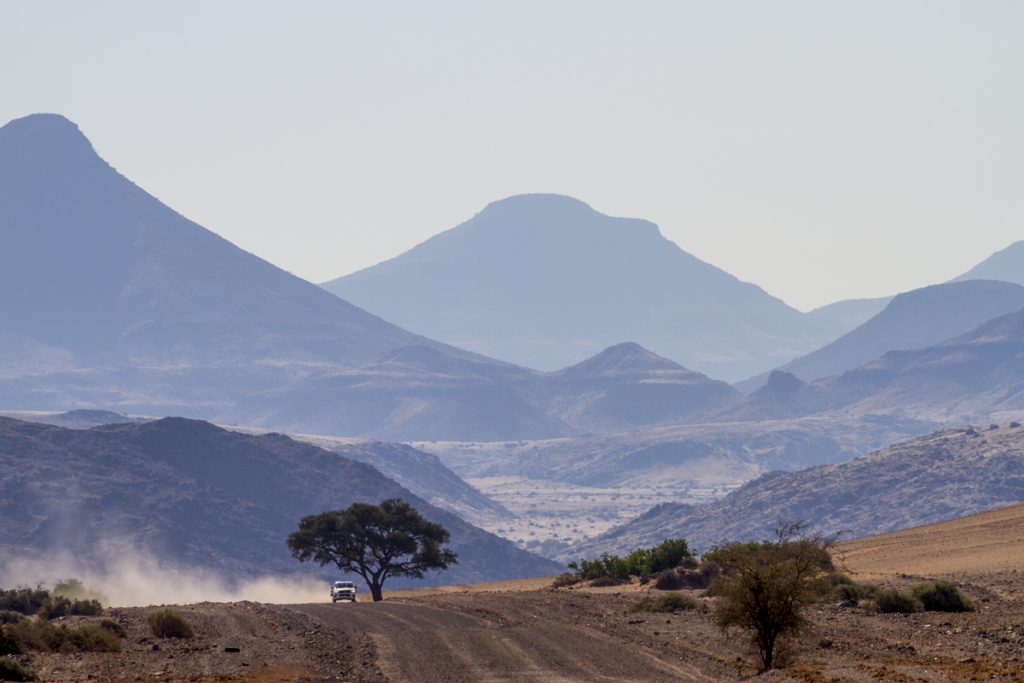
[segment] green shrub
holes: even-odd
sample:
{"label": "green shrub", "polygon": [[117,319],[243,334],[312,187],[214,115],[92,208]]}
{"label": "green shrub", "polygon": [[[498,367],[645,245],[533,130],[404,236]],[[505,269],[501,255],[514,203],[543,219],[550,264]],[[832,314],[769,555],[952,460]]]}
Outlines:
{"label": "green shrub", "polygon": [[920,601],[925,611],[956,612],[971,611],[975,609],[974,605],[954,584],[944,581],[917,585],[912,591],[913,597]]}
{"label": "green shrub", "polygon": [[85,616],[97,616],[102,614],[103,608],[100,602],[94,599],[86,600],[73,600],[63,596],[48,595],[37,614],[45,619],[54,619],[60,617],[72,615]]}
{"label": "green shrub", "polygon": [[25,616],[19,612],[8,610],[0,610],[0,625],[17,623],[18,622],[25,618]]}
{"label": "green shrub", "polygon": [[120,639],[108,630],[95,623],[84,624],[77,627],[59,626],[43,620],[26,619],[18,623],[2,627],[3,633],[0,640],[12,645],[17,651],[9,654],[23,653],[31,651],[54,652],[116,652],[121,650]]}
{"label": "green shrub", "polygon": [[875,599],[879,593],[879,589],[875,586],[867,584],[850,583],[837,583],[828,594],[831,600],[849,606],[857,606],[863,601]]}
{"label": "green shrub", "polygon": [[677,567],[684,562],[692,559],[693,555],[685,539],[667,539],[658,545],[651,548],[635,550],[624,557],[607,553],[602,554],[597,560],[582,560],[568,564],[569,569],[573,571],[579,580],[591,580],[603,578],[626,580],[631,576],[640,576],[645,577]]}
{"label": "green shrub", "polygon": [[34,673],[12,657],[2,656],[0,659],[0,681],[34,681],[36,678]]}
{"label": "green shrub", "polygon": [[109,600],[104,594],[86,587],[80,579],[72,578],[56,581],[50,594],[54,596],[64,597],[74,601],[95,601],[104,605],[109,604]]}
{"label": "green shrub", "polygon": [[879,590],[874,599],[874,606],[875,610],[881,613],[911,613],[923,611],[923,605],[918,599],[911,595],[903,593],[893,588],[888,589]]}
{"label": "green shrub", "polygon": [[709,559],[721,567],[721,572],[713,581],[712,588],[717,597],[716,620],[722,631],[727,634],[734,630],[746,631],[764,672],[776,665],[778,652],[787,640],[804,630],[806,623],[804,612],[806,606],[820,599],[821,584],[834,569],[829,550],[832,541],[818,536],[803,536],[801,523],[780,524],[776,531],[774,540],[757,543],[734,543],[715,550]]}
{"label": "green shrub", "polygon": [[156,637],[163,638],[178,638],[191,639],[194,634],[191,625],[180,613],[170,609],[162,609],[149,614],[147,620],[151,630]]}
{"label": "green shrub", "polygon": [[6,590],[0,589],[0,610],[13,611],[26,615],[34,615],[41,609],[46,599],[49,595],[47,591],[39,587],[33,589],[24,587]]}
{"label": "green shrub", "polygon": [[673,612],[697,609],[701,607],[701,603],[689,596],[679,593],[670,593],[654,597],[650,596],[646,596],[632,605],[631,610],[633,612],[645,611],[648,612]]}

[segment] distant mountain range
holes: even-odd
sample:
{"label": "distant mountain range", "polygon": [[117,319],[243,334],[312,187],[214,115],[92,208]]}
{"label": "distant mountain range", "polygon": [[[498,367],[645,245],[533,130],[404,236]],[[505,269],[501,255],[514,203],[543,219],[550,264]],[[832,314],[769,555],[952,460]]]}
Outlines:
{"label": "distant mountain range", "polygon": [[[913,366],[913,350],[935,349],[989,317],[1020,307],[1022,287],[1003,283],[960,282],[900,295],[866,324],[791,365],[762,391],[746,399],[723,382],[667,359],[693,359],[695,368],[716,367],[727,377],[746,368],[765,368],[816,348],[881,302],[845,302],[806,315],[680,250],[647,221],[606,217],[581,202],[556,195],[528,195],[495,202],[471,220],[396,258],[331,285],[397,308],[444,326],[463,323],[493,332],[513,357],[537,352],[554,364],[561,357],[590,358],[554,372],[537,372],[410,333],[249,254],[177,214],[124,178],[99,157],[75,125],[58,115],[34,115],[0,127],[0,220],[5,240],[0,255],[0,288],[19,295],[0,298],[0,409],[108,409],[134,414],[183,416],[305,433],[398,440],[502,441],[606,434],[678,424],[789,419],[841,409],[861,415],[880,413],[933,422],[1016,409],[1013,361],[994,374],[985,364],[1008,348],[977,340],[966,354]],[[838,375],[804,387],[800,375]],[[620,340],[631,335],[654,350]]]}
{"label": "distant mountain range", "polygon": [[477,352],[543,370],[555,370],[580,361],[625,339],[714,377],[731,381],[742,379],[817,348],[853,327],[841,316],[803,314],[763,291],[685,252],[662,235],[654,224],[643,220],[610,217],[571,197],[538,194],[517,196],[492,203],[469,220],[388,261],[324,284],[324,288],[406,328]]}
{"label": "distant mountain range", "polygon": [[278,434],[256,436],[227,431],[201,421],[171,418],[139,424],[120,424],[77,430],[0,418],[0,499],[5,503],[0,525],[0,547],[6,557],[34,557],[57,553],[74,557],[81,567],[100,569],[121,555],[148,553],[176,566],[211,569],[233,578],[300,572],[335,572],[300,566],[290,556],[284,541],[302,516],[345,507],[356,501],[375,502],[399,496],[451,531],[453,548],[459,553],[459,564],[433,581],[474,581],[552,574],[559,566],[518,549],[509,542],[469,525],[457,516],[427,503],[368,465]]}
{"label": "distant mountain range", "polygon": [[1024,285],[1024,241],[1018,241],[1004,249],[997,252],[961,276],[956,280],[982,279],[1006,281]]}
{"label": "distant mountain range", "polygon": [[[992,319],[1024,308],[1024,287],[1007,282],[970,280],[932,286],[901,294],[893,298],[881,312],[840,338],[811,353],[783,365],[778,369],[807,381],[838,375],[870,362],[890,351],[919,349],[936,344],[971,330]],[[751,390],[763,385],[767,379],[767,374],[736,385],[742,390]]]}
{"label": "distant mountain range", "polygon": [[712,380],[646,350],[636,344],[627,343],[614,346],[579,364],[555,373],[544,373],[454,356],[438,349],[419,346],[403,348],[370,365],[318,379],[300,390],[287,389],[278,395],[269,392],[258,399],[271,407],[262,419],[269,424],[284,424],[294,431],[310,433],[360,433],[383,439],[493,441],[529,438],[547,438],[695,420],[741,398],[739,393],[723,382]]}
{"label": "distant mountain range", "polygon": [[851,461],[788,473],[775,472],[756,479],[719,500],[702,506],[663,504],[624,525],[565,551],[565,558],[594,557],[605,551],[620,552],[655,544],[667,537],[683,537],[702,550],[725,540],[757,540],[769,537],[779,522],[805,521],[809,532],[842,533],[844,539],[895,530],[956,517],[1024,500],[1024,427],[1004,425],[946,430],[892,446]]}

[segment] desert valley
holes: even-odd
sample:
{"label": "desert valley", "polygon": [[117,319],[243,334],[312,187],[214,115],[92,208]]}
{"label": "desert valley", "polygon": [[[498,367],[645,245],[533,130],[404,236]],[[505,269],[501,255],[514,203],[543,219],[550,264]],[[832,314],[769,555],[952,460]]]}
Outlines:
{"label": "desert valley", "polygon": [[[1019,232],[1019,194],[1006,186],[1019,127],[1005,125],[952,67],[890,91],[890,64],[917,64],[893,36],[887,61],[845,44],[846,23],[830,18],[818,51],[852,56],[832,82],[803,56],[753,30],[752,12],[690,7],[710,37],[751,30],[741,70],[694,31],[688,40],[716,58],[689,86],[713,103],[699,106],[663,86],[643,89],[643,114],[613,96],[680,71],[686,41],[645,41],[629,31],[590,50],[552,86],[537,54],[570,55],[580,16],[606,28],[656,11],[688,27],[674,7],[616,14],[587,7],[567,18],[519,8],[520,27],[445,8],[430,16],[313,3],[307,8],[210,8],[239,40],[275,35],[245,54],[259,63],[278,37],[291,48],[260,69],[247,63],[195,101],[199,111],[254,87],[241,72],[278,84],[258,89],[267,113],[219,121],[224,152],[189,160],[180,133],[206,118],[136,119],[128,131],[40,109],[21,82],[21,112],[0,123],[0,681],[571,681],[1024,682],[1024,240],[1004,239]],[[138,64],[203,76],[155,27],[174,26],[206,56],[218,42],[172,12],[125,5],[92,28],[119,39],[144,25],[154,50],[133,48]],[[364,50],[338,70],[352,92],[308,80],[331,60],[299,59],[303,49],[344,50],[345,42],[295,40],[332,26]],[[0,49],[39,35],[61,55],[48,18],[22,2],[9,5],[31,31],[0,27]],[[983,188],[965,199],[932,156],[941,138]],[[844,82],[919,112],[910,120],[853,105]],[[251,235],[207,221],[242,195]],[[274,108],[306,97],[331,98],[330,116]],[[542,134],[536,107],[555,119],[581,102],[587,113]],[[770,250],[762,232],[790,235],[788,223],[804,226],[803,237]],[[946,78],[976,110],[945,111]],[[482,31],[468,72],[461,21]],[[768,22],[839,10],[763,11]],[[614,215],[653,197],[651,218]],[[936,60],[956,52],[912,31]],[[311,241],[313,216],[342,236]],[[778,274],[768,288],[731,274],[743,272]],[[864,32],[909,22],[871,15]],[[279,239],[281,261],[263,255],[266,235]],[[921,107],[953,131],[928,132]],[[135,73],[139,93],[168,91]],[[884,230],[858,224],[868,204]],[[949,30],[978,38],[953,12]],[[537,35],[540,14],[563,31]],[[589,155],[562,149],[583,134]],[[793,120],[762,131],[782,107]],[[906,237],[928,223],[934,243]],[[142,138],[158,142],[146,156],[132,149]],[[993,35],[1015,24],[984,17]],[[586,60],[632,68],[589,71]],[[775,65],[769,75],[750,72],[761,58]],[[654,102],[678,113],[667,128]],[[42,59],[38,73],[64,73]],[[644,50],[671,50],[664,62]],[[345,146],[326,132],[345,129]]]}

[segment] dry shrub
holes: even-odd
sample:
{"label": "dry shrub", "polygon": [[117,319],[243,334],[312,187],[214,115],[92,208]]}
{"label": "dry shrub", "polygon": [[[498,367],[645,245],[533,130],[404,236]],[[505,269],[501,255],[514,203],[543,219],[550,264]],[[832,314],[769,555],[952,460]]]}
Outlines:
{"label": "dry shrub", "polygon": [[874,610],[880,613],[913,613],[923,611],[923,606],[920,600],[909,594],[902,593],[894,588],[880,590],[874,600]]}
{"label": "dry shrub", "polygon": [[553,588],[558,588],[570,586],[577,584],[579,582],[579,578],[573,573],[566,572],[559,575],[553,580],[552,585]]}
{"label": "dry shrub", "polygon": [[0,681],[34,681],[36,678],[34,673],[12,657],[2,656],[0,659]]}
{"label": "dry shrub", "polygon": [[32,651],[53,652],[118,652],[121,648],[120,638],[109,630],[96,623],[90,623],[75,627],[56,625],[44,620],[26,619],[18,623],[3,627],[3,635],[0,639],[9,650],[13,643],[14,654]]}
{"label": "dry shrub", "polygon": [[149,614],[147,620],[151,630],[156,637],[163,638],[176,638],[191,639],[194,635],[191,625],[180,613],[170,609],[162,609]]}
{"label": "dry shrub", "polygon": [[692,610],[697,609],[701,607],[701,603],[689,596],[679,593],[670,593],[654,597],[650,596],[646,596],[631,606],[630,611],[635,612],[643,611],[648,612],[674,612]]}
{"label": "dry shrub", "polygon": [[912,591],[913,597],[920,601],[925,611],[956,612],[974,611],[975,606],[954,584],[944,581],[939,581],[934,583],[927,583],[916,586]]}

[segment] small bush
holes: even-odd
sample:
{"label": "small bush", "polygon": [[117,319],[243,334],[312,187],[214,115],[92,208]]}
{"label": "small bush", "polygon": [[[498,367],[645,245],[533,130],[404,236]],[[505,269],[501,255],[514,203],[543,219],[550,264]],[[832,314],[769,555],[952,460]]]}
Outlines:
{"label": "small bush", "polygon": [[608,587],[621,585],[630,581],[627,577],[611,576],[600,576],[590,581],[590,586],[595,587]]}
{"label": "small bush", "polygon": [[911,595],[902,593],[895,589],[886,589],[878,592],[874,600],[874,606],[875,610],[881,613],[911,613],[923,611],[923,605],[918,599]]}
{"label": "small bush", "polygon": [[38,613],[43,619],[52,619],[69,615],[88,616],[97,616],[102,614],[103,608],[100,602],[94,599],[86,600],[73,600],[63,596],[48,595]]}
{"label": "small bush", "polygon": [[0,681],[33,681],[36,679],[35,674],[24,666],[18,661],[3,655],[0,659]]}
{"label": "small bush", "polygon": [[98,623],[99,628],[103,629],[111,633],[121,639],[126,639],[128,634],[125,628],[119,623],[111,619],[103,619]]}
{"label": "small bush", "polygon": [[187,620],[179,613],[170,609],[163,609],[154,612],[149,615],[147,620],[151,630],[156,637],[163,638],[180,638],[189,639],[194,636],[193,629]]}
{"label": "small bush", "polygon": [[647,612],[673,612],[691,610],[697,609],[701,607],[701,603],[689,596],[678,593],[671,593],[655,597],[646,596],[634,604],[631,608],[632,612],[646,611]]}
{"label": "small bush", "polygon": [[844,605],[856,607],[863,601],[870,600],[877,598],[879,590],[876,586],[864,584],[850,583],[841,583],[834,586],[829,594],[829,598],[833,601],[838,602]]}
{"label": "small bush", "polygon": [[582,559],[578,562],[569,563],[568,567],[575,573],[579,580],[591,580],[608,577],[624,581],[633,576],[649,577],[654,574],[674,568],[694,557],[685,539],[667,539],[658,545],[647,549],[638,549],[624,557],[605,553],[595,560]]}
{"label": "small bush", "polygon": [[577,584],[580,581],[574,573],[566,572],[555,577],[552,583],[552,588],[558,588],[565,587]]}
{"label": "small bush", "polygon": [[7,627],[0,627],[0,656],[14,655],[22,653],[21,647],[13,635],[9,633]]}
{"label": "small bush", "polygon": [[0,610],[14,611],[24,615],[34,615],[40,610],[49,595],[47,591],[38,586],[37,588],[18,588],[6,590],[0,589]]}
{"label": "small bush", "polygon": [[1014,428],[1015,429],[1020,427],[1021,426],[1020,422],[1016,421],[1013,421],[1009,423],[1010,428]]}
{"label": "small bush", "polygon": [[954,584],[944,581],[921,584],[913,589],[912,594],[923,606],[925,611],[958,612],[971,611],[975,609],[974,605]]}
{"label": "small bush", "polygon": [[659,590],[679,590],[686,587],[684,577],[681,572],[674,570],[671,570],[659,573],[654,580],[654,587]]}
{"label": "small bush", "polygon": [[121,650],[120,638],[96,623],[85,624],[79,627],[57,626],[47,621],[26,619],[16,624],[3,627],[3,633],[0,640],[17,649],[12,654],[34,651],[51,652],[116,652]]}
{"label": "small bush", "polygon": [[17,623],[18,622],[25,618],[25,616],[19,612],[8,610],[0,610],[0,625]]}
{"label": "small bush", "polygon": [[60,580],[55,583],[53,589],[49,592],[53,596],[64,597],[74,601],[95,601],[105,605],[110,603],[105,595],[97,591],[87,588],[80,579],[72,578],[68,579]]}

